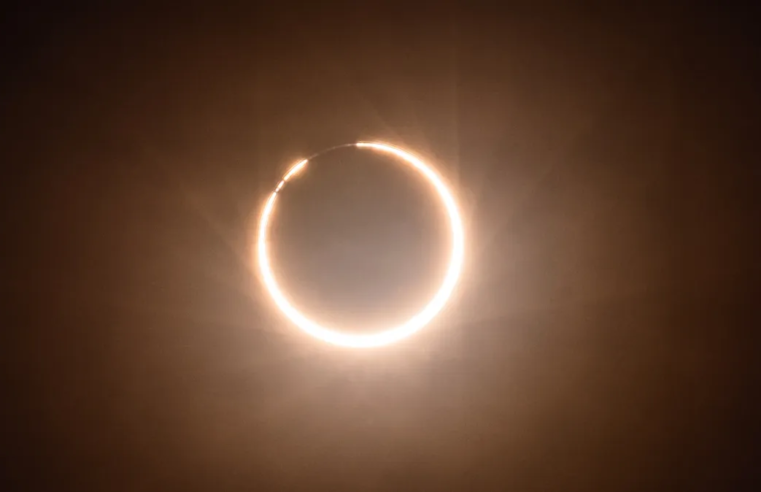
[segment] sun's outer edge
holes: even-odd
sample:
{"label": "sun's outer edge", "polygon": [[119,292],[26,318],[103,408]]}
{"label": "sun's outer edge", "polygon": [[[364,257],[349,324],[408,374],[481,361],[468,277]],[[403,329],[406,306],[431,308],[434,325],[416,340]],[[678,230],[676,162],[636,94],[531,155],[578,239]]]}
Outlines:
{"label": "sun's outer edge", "polygon": [[388,144],[373,142],[359,142],[353,145],[359,148],[368,148],[392,154],[407,162],[424,175],[435,188],[445,207],[449,219],[452,238],[452,248],[447,272],[441,285],[436,293],[423,309],[402,324],[383,330],[367,334],[349,334],[323,327],[305,316],[293,306],[279,287],[272,271],[267,250],[267,235],[269,222],[277,195],[289,179],[304,169],[309,160],[305,159],[291,167],[267,201],[261,216],[258,234],[258,261],[262,278],[267,289],[278,307],[299,329],[312,336],[334,345],[355,348],[367,348],[383,346],[402,340],[417,332],[430,322],[443,308],[453,291],[461,273],[464,259],[464,233],[459,211],[456,203],[451,193],[437,173],[423,161],[410,153]]}

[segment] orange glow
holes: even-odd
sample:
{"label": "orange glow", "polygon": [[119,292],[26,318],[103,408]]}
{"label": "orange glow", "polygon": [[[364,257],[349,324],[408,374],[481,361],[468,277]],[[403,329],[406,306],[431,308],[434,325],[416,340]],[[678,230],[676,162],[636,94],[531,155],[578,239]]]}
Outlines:
{"label": "orange glow", "polygon": [[267,235],[271,216],[278,193],[289,179],[304,169],[309,160],[303,160],[293,166],[279,183],[267,201],[261,216],[258,232],[258,262],[263,281],[278,308],[300,329],[311,336],[335,345],[356,348],[367,348],[387,345],[406,338],[420,330],[434,318],[443,308],[453,291],[461,273],[464,259],[464,233],[459,211],[456,203],[451,193],[434,169],[415,156],[401,149],[383,143],[359,142],[354,146],[391,154],[399,158],[420,172],[435,189],[447,212],[451,234],[451,250],[448,267],[443,281],[435,294],[419,312],[402,324],[372,333],[362,334],[347,333],[320,325],[308,318],[295,307],[281,290],[275,278],[269,259]]}

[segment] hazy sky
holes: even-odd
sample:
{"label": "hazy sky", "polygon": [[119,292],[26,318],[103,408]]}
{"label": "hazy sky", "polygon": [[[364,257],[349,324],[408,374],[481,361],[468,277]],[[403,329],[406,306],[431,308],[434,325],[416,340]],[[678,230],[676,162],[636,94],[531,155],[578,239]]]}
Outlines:
{"label": "hazy sky", "polygon": [[[194,8],[47,11],[22,5],[3,24],[3,152],[3,297],[10,306],[2,321],[4,490],[513,490],[598,490],[602,491],[755,490],[753,451],[759,436],[752,365],[759,342],[751,292],[759,273],[756,211],[758,80],[750,17],[737,13],[660,7],[627,12],[560,9],[507,11],[448,6],[390,8],[371,2],[335,8]],[[251,232],[265,199],[291,164],[324,148],[360,140],[381,140],[414,150],[434,162],[461,202],[467,235],[466,269],[451,303],[430,328],[404,343],[368,353],[334,349],[302,335],[274,309],[252,266]],[[440,264],[440,213],[411,177],[379,158],[349,152],[326,155],[285,193],[277,231],[284,276],[299,297],[339,319],[362,320],[365,310],[382,316],[413,302]]]}

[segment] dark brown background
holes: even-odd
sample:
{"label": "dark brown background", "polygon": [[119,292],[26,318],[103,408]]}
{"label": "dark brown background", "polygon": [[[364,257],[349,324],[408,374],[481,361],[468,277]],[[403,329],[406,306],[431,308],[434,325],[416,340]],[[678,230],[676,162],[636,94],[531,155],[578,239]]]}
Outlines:
{"label": "dark brown background", "polygon": [[[601,490],[756,490],[759,429],[755,364],[759,343],[754,288],[759,274],[756,197],[758,190],[758,51],[751,12],[644,6],[626,12],[587,8],[486,9],[440,4],[394,7],[368,3],[329,7],[67,9],[55,11],[29,5],[18,7],[3,21],[3,258],[2,401],[3,490]],[[249,264],[252,220],[287,165],[320,149],[360,139],[381,139],[413,149],[437,162],[462,201],[468,233],[467,268],[452,304],[430,329],[405,343],[375,352],[351,352],[329,348],[300,335],[274,311]],[[375,239],[361,243],[371,251],[388,243],[422,245],[428,236],[412,226],[386,236],[380,219]],[[344,281],[326,294],[379,299],[368,282]],[[378,184],[378,193],[403,193],[399,187]]]}

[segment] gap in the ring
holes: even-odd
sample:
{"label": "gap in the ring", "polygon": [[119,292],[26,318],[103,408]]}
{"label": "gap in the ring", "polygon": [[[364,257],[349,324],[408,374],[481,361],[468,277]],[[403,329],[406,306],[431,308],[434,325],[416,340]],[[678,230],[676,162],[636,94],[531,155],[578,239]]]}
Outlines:
{"label": "gap in the ring", "polygon": [[270,230],[270,260],[281,288],[297,308],[318,323],[349,333],[367,333],[402,323],[422,309],[435,293],[445,274],[451,246],[451,234],[443,205],[432,186],[422,175],[397,157],[371,150],[349,147],[328,152],[315,158],[279,192]]}

